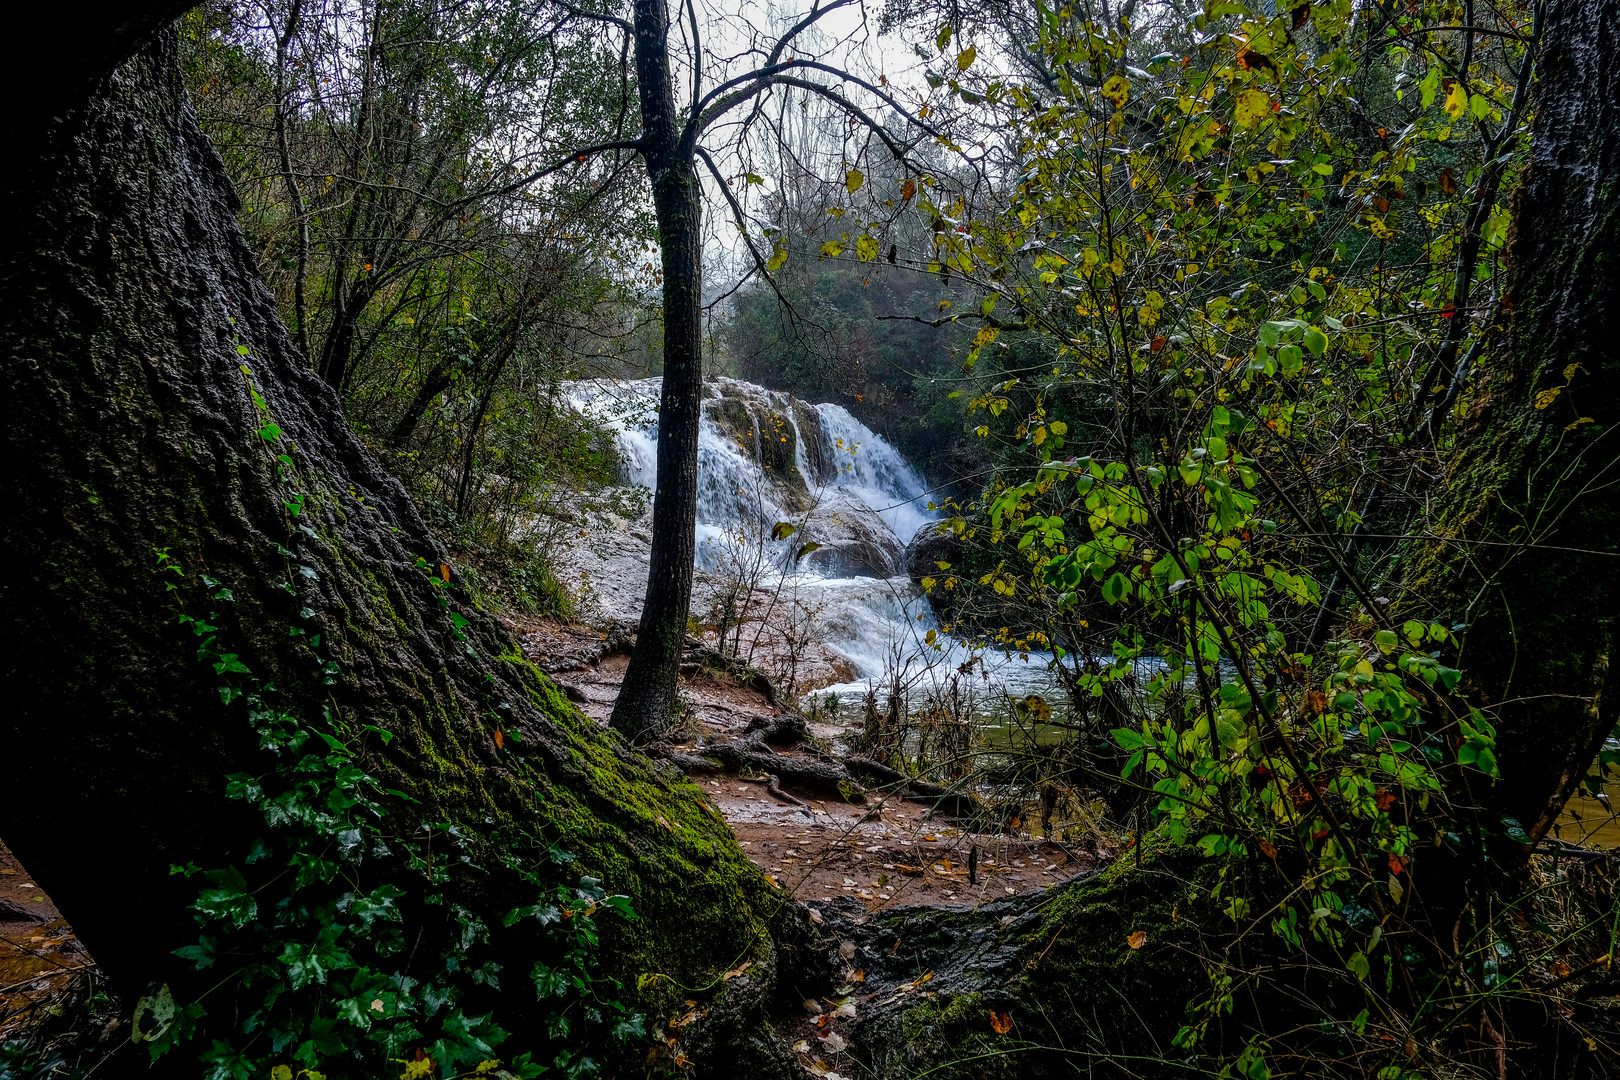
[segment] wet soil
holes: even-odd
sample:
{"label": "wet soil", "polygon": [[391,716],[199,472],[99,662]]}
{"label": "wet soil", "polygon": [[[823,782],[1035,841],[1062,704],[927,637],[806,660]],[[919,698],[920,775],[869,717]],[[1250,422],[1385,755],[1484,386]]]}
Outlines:
{"label": "wet soil", "polygon": [[0,843],[0,1040],[15,1026],[28,1022],[35,1007],[65,991],[73,976],[93,968],[93,960],[43,890],[39,888],[10,850]]}

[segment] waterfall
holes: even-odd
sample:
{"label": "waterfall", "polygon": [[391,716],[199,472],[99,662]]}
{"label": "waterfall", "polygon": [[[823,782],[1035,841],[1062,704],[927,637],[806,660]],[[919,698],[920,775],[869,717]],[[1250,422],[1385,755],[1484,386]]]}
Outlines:
{"label": "waterfall", "polygon": [[841,405],[825,403],[816,406],[825,433],[838,461],[839,483],[876,511],[902,541],[908,543],[922,526],[938,518],[927,506],[925,483],[920,473],[885,440],[855,418]]}
{"label": "waterfall", "polygon": [[[970,649],[941,632],[927,600],[905,572],[904,548],[920,528],[941,517],[929,508],[925,478],[892,445],[837,404],[811,405],[756,385],[721,378],[706,380],[699,439],[694,614],[702,613],[704,592],[742,556],[762,552],[769,558],[771,587],[784,586],[815,615],[817,639],[848,662],[859,679],[821,690],[855,698],[895,660],[919,662],[942,677],[973,657]],[[615,436],[624,484],[652,489],[656,482],[657,409],[662,380],[575,382],[569,400]],[[624,618],[638,611],[646,576],[644,546],[627,551],[612,568],[588,568],[589,577],[600,585],[604,575],[618,577],[606,614]],[[989,663],[998,683],[1010,686],[1045,678],[1044,665],[1002,661]],[[769,538],[776,522],[792,523],[795,534],[781,541]],[[808,557],[793,558],[805,542],[823,545]],[[641,537],[650,522],[629,523],[626,531]]]}

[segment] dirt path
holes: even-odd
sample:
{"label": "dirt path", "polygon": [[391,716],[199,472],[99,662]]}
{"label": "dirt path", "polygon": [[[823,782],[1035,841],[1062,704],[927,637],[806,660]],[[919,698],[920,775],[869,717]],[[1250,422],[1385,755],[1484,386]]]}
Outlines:
{"label": "dirt path", "polygon": [[[959,828],[951,819],[931,816],[927,803],[870,793],[866,805],[855,805],[822,791],[782,782],[782,789],[808,805],[808,810],[770,796],[765,778],[716,773],[693,776],[722,813],[749,857],[795,897],[814,908],[839,896],[853,897],[872,911],[898,905],[975,905],[988,900],[1046,888],[1096,867],[1094,858],[1020,832],[976,833]],[[629,659],[619,643],[609,643],[611,635],[535,621],[515,625],[527,656],[555,677],[585,714],[605,724]],[[756,689],[725,677],[695,674],[682,679],[681,696],[691,709],[671,741],[677,751],[696,752],[704,745],[739,737],[753,720],[784,715]],[[835,756],[852,728],[811,722],[808,733]],[[780,749],[781,758],[810,760],[817,756],[798,748]]]}

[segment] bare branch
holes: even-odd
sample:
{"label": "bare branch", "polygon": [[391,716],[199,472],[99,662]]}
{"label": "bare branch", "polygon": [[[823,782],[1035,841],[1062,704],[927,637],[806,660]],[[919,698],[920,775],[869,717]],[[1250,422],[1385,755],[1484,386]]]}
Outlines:
{"label": "bare branch", "polygon": [[579,8],[565,2],[559,2],[558,6],[563,10],[572,15],[578,17],[607,23],[615,26],[628,35],[634,34],[634,28],[628,20],[608,14],[595,12]]}

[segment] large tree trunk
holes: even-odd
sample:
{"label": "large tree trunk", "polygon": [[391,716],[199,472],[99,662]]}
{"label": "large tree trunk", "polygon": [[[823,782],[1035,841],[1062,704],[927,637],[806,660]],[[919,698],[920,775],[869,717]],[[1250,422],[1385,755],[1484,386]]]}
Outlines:
{"label": "large tree trunk", "polygon": [[665,731],[673,720],[679,660],[686,632],[693,583],[698,444],[702,391],[701,308],[701,195],[690,132],[684,131],[675,107],[667,43],[669,30],[666,0],[637,0],[635,7],[635,51],[642,120],[642,152],[648,167],[660,235],[663,272],[663,369],[648,585],[636,645],[611,718],[614,727],[639,742]]}
{"label": "large tree trunk", "polygon": [[1518,197],[1502,326],[1493,331],[1472,411],[1434,516],[1436,538],[1421,545],[1404,578],[1413,603],[1468,625],[1460,661],[1472,702],[1495,716],[1501,779],[1490,791],[1476,793],[1496,815],[1515,818],[1537,839],[1551,826],[1620,715],[1620,695],[1604,689],[1620,613],[1620,332],[1617,253],[1620,249],[1620,6],[1583,0],[1550,0],[1545,16],[1530,170]]}
{"label": "large tree trunk", "polygon": [[[744,958],[762,961],[747,992],[730,982],[732,1038],[713,1042],[710,1074],[726,1075],[725,1055],[761,1029],[777,946],[790,916],[695,787],[648,762],[580,716],[459,591],[429,581],[446,558],[406,495],[346,428],[336,396],[297,352],[235,224],[233,190],[180,87],[173,31],[158,36],[55,123],[40,125],[6,177],[8,222],[0,258],[0,324],[5,572],[0,581],[0,738],[8,749],[0,833],[67,916],[123,995],[167,982],[183,1004],[228,973],[226,962],[199,975],[171,952],[198,939],[189,910],[200,884],[170,873],[170,865],[239,866],[266,824],[246,803],[226,798],[226,775],[271,770],[240,701],[222,705],[218,679],[177,615],[208,616],[202,573],[235,593],[215,619],[220,637],[282,709],[360,749],[363,768],[417,802],[392,799],[392,828],[409,837],[409,822],[456,825],[478,861],[547,868],[554,843],[579,857],[571,868],[547,871],[555,882],[590,872],[634,899],[641,921],[604,928],[608,966],[655,1019]],[[539,944],[499,929],[502,912],[536,899],[509,874],[451,876],[447,897],[494,928],[488,950],[509,968],[508,991],[485,1001],[510,1030],[542,1042],[533,995],[519,991]],[[423,878],[393,857],[363,855],[370,882],[398,879],[409,933],[441,940],[465,920],[422,902]],[[209,1036],[237,1041],[225,984],[209,998]],[[288,452],[307,506],[295,519],[272,452]],[[293,626],[319,633],[338,674],[322,673]],[[184,579],[156,572],[160,549],[185,568]],[[273,451],[259,432],[268,418],[283,432]],[[364,724],[393,735],[387,743],[361,735]],[[460,633],[440,599],[469,621]],[[86,23],[80,37],[111,32]]]}

